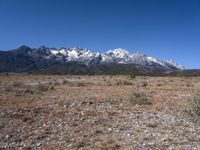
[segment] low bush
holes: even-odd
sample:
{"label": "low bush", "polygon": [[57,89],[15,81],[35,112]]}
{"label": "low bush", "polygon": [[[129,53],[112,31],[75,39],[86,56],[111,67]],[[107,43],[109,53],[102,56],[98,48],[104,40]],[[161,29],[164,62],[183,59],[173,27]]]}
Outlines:
{"label": "low bush", "polygon": [[192,112],[194,116],[198,117],[199,120],[200,118],[200,93],[198,93],[193,96],[192,105]]}
{"label": "low bush", "polygon": [[37,90],[40,91],[48,91],[49,90],[49,86],[48,86],[44,84],[41,84],[41,83],[37,85]]}
{"label": "low bush", "polygon": [[136,77],[136,75],[135,74],[131,74],[130,77],[130,79],[135,79]]}
{"label": "low bush", "polygon": [[64,79],[62,82],[62,84],[66,84],[71,83],[69,81]]}
{"label": "low bush", "polygon": [[133,83],[125,80],[124,82],[123,80],[123,85],[133,85]]}
{"label": "low bush", "polygon": [[130,103],[136,105],[134,104],[141,105],[148,105],[152,104],[150,101],[149,97],[144,93],[139,92],[135,92],[131,94],[129,98],[129,101]]}
{"label": "low bush", "polygon": [[87,85],[85,83],[81,82],[75,82],[75,86],[78,87],[85,87]]}
{"label": "low bush", "polygon": [[24,87],[24,83],[19,81],[15,81],[12,83],[13,87],[21,87],[19,88]]}
{"label": "low bush", "polygon": [[141,87],[145,87],[149,85],[148,84],[147,82],[142,82]]}

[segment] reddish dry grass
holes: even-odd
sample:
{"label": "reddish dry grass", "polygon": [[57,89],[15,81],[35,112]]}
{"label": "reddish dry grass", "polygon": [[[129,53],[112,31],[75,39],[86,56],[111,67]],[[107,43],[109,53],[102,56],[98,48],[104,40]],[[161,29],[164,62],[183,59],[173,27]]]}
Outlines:
{"label": "reddish dry grass", "polygon": [[[52,123],[56,123],[56,119],[62,119],[68,117],[72,119],[76,116],[80,116],[84,119],[96,118],[100,117],[101,119],[96,119],[96,124],[104,123],[104,119],[100,116],[106,116],[110,119],[121,116],[119,112],[112,110],[101,112],[98,110],[97,105],[108,103],[108,107],[113,104],[120,107],[120,104],[126,104],[123,110],[130,110],[136,108],[142,108],[149,109],[173,111],[173,113],[185,111],[190,105],[191,94],[196,92],[200,87],[200,78],[193,78],[161,77],[142,77],[130,78],[130,76],[62,76],[18,75],[14,76],[0,76],[0,108],[1,112],[13,111],[15,115],[9,116],[10,120],[18,118],[24,123],[35,127],[35,120],[42,122],[45,126],[40,130],[40,134],[36,137],[42,139],[51,134],[51,129],[48,125]],[[87,137],[81,138],[72,137],[66,130],[63,137],[66,142],[72,142],[77,149],[81,148],[90,143],[89,136],[97,136],[103,134],[102,129],[96,129]],[[151,105],[132,105],[129,101],[131,93],[143,93],[150,97]],[[129,145],[119,145],[116,141],[107,139],[101,142],[100,149],[104,150],[123,149],[129,149]],[[73,126],[77,133],[81,133],[84,129],[77,127],[80,125],[72,121],[71,126]],[[59,147],[59,145],[53,144],[46,144],[43,149],[54,149]],[[157,124],[147,124],[147,127],[152,129],[157,128]],[[73,105],[75,112],[68,112],[69,105]],[[27,143],[24,147],[24,149],[29,149],[33,143]]]}

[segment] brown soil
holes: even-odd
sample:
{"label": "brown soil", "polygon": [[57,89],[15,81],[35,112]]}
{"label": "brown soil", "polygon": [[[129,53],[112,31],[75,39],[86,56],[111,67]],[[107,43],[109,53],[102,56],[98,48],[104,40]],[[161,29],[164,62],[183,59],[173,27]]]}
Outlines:
{"label": "brown soil", "polygon": [[[191,106],[191,100],[200,87],[200,78],[170,77],[140,77],[132,78],[128,76],[52,76],[14,75],[10,76],[0,75],[0,149],[70,149],[74,150],[79,149],[85,150],[91,149],[108,150],[123,149],[127,150],[138,149],[200,149],[200,127],[193,119],[189,113]],[[149,101],[148,102],[134,103],[136,98],[132,96],[137,93]]]}

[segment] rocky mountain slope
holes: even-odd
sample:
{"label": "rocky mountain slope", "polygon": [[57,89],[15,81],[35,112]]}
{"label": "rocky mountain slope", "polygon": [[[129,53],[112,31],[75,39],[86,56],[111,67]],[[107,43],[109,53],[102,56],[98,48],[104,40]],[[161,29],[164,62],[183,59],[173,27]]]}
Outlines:
{"label": "rocky mountain slope", "polygon": [[[26,46],[22,46],[16,49],[8,51],[0,51],[0,72],[47,72],[52,73],[55,69],[59,72],[67,74],[98,73],[102,73],[111,72],[117,68],[121,68],[118,72],[123,72],[132,66],[129,72],[136,70],[140,73],[145,73],[154,71],[163,72],[170,72],[176,70],[181,70],[184,68],[180,65],[179,65],[172,61],[165,61],[159,60],[153,57],[147,56],[141,52],[131,53],[124,49],[118,48],[120,49],[109,50],[103,53],[93,52],[88,49],[80,48],[50,48],[43,46],[39,48],[30,48]],[[106,69],[107,68],[111,69],[111,71]]]}

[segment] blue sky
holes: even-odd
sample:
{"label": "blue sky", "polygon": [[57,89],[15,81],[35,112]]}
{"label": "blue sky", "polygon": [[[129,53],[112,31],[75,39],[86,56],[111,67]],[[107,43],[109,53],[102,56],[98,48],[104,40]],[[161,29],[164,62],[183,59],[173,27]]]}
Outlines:
{"label": "blue sky", "polygon": [[200,0],[0,0],[0,50],[6,50],[18,47],[22,45],[26,45],[32,47],[39,47],[43,45],[51,47],[81,47],[88,48],[94,51],[103,51],[120,47],[128,49],[132,52],[137,51],[141,51],[146,54],[162,59],[172,59],[188,68],[200,68],[200,63],[199,59],[200,55]]}

